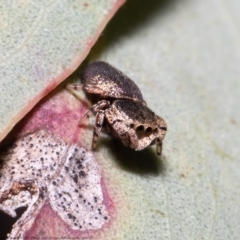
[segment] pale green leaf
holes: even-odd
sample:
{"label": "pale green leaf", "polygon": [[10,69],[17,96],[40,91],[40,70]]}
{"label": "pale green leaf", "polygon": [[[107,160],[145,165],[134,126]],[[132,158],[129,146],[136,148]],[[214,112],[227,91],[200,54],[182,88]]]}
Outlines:
{"label": "pale green leaf", "polygon": [[1,141],[5,136],[20,119],[45,95],[75,70],[85,57],[95,42],[108,21],[124,1],[122,0],[102,0],[80,1],[82,0],[60,1],[55,0],[51,1],[0,1],[0,34],[1,38],[0,45],[0,138]]}
{"label": "pale green leaf", "polygon": [[[134,153],[109,142],[105,146],[104,150],[100,148],[98,155],[103,166],[104,174],[111,184],[108,188],[117,205],[117,220],[110,230],[108,239],[207,239],[239,239],[240,233],[240,146],[240,136],[239,132],[240,116],[239,106],[240,100],[240,51],[239,36],[240,20],[239,13],[240,1],[189,0],[175,1],[135,1],[128,2],[114,18],[105,33],[104,37],[94,50],[99,51],[98,59],[105,60],[120,69],[135,81],[139,86],[149,107],[165,119],[168,125],[168,130],[163,146],[163,157],[158,159],[146,150],[140,153]],[[109,146],[114,149],[109,153]]]}

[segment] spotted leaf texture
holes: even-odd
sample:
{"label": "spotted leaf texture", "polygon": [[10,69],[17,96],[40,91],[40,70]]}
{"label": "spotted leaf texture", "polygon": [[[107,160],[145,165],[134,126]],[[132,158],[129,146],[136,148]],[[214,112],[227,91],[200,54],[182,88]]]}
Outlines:
{"label": "spotted leaf texture", "polygon": [[1,168],[0,187],[0,209],[15,218],[16,216],[14,209],[24,206],[28,206],[28,209],[18,221],[13,229],[9,239],[14,238],[22,238],[25,232],[33,223],[37,215],[45,202],[48,200],[52,208],[72,229],[83,230],[99,229],[109,218],[105,205],[103,203],[103,195],[101,189],[100,171],[95,159],[92,154],[87,152],[82,148],[75,146],[70,146],[60,140],[55,138],[48,132],[44,130],[41,130],[21,138],[0,155]]}
{"label": "spotted leaf texture", "polygon": [[[8,236],[8,240],[14,238],[21,239],[51,237],[59,238],[64,236],[71,237],[85,238],[86,232],[100,230],[108,223],[111,218],[112,211],[111,202],[108,197],[98,162],[93,153],[88,151],[84,146],[80,147],[79,144],[83,145],[79,140],[82,135],[78,130],[80,129],[77,124],[85,108],[80,103],[76,98],[65,90],[61,91],[57,90],[49,98],[42,101],[15,127],[6,140],[0,147],[0,210],[12,217],[16,217],[15,210],[21,207],[26,207],[26,210],[21,217],[17,220]],[[69,124],[62,124],[66,119]],[[42,219],[44,219],[44,224],[40,224]]]}

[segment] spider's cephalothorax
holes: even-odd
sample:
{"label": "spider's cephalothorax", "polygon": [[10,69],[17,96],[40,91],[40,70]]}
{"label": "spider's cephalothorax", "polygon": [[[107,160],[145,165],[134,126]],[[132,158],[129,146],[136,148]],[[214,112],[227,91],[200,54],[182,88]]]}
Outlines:
{"label": "spider's cephalothorax", "polygon": [[166,122],[162,118],[158,116],[147,107],[141,92],[135,83],[124,74],[107,63],[99,61],[88,65],[83,72],[82,77],[82,84],[78,85],[68,85],[68,89],[83,89],[85,92],[99,96],[100,100],[89,110],[85,116],[89,117],[91,113],[96,114],[96,120],[93,135],[92,149],[95,149],[97,141],[103,125],[111,135],[120,139],[124,146],[127,146],[138,151],[154,144],[157,146],[157,153],[161,155],[162,143],[163,139],[167,130]]}

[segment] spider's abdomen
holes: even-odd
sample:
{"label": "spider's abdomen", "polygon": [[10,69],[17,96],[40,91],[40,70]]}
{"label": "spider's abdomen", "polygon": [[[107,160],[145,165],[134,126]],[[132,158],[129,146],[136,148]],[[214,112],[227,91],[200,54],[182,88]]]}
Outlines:
{"label": "spider's abdomen", "polygon": [[141,101],[145,106],[145,102],[143,99],[142,93],[134,82],[124,74],[109,64],[101,61],[97,61],[90,64],[85,68],[81,77],[82,81],[83,90],[89,93],[100,95],[103,98],[124,99],[128,99],[134,101]]}

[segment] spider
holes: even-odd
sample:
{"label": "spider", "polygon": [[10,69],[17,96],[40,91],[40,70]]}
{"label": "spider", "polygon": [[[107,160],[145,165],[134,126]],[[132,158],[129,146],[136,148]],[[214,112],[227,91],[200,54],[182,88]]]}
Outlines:
{"label": "spider", "polygon": [[100,61],[89,64],[84,70],[81,78],[83,83],[76,85],[70,84],[66,87],[69,89],[78,90],[82,90],[89,94],[97,95],[99,97],[99,101],[86,113],[84,117],[90,117],[91,114],[96,114],[95,127],[94,125],[92,144],[92,149],[96,148],[98,139],[103,127],[105,128],[110,135],[120,139],[123,145],[129,147],[138,151],[142,150],[150,145],[156,145],[157,154],[160,155],[162,150],[162,142],[166,133],[167,129],[165,121],[148,108],[138,87],[133,81],[121,72],[106,62]]}

